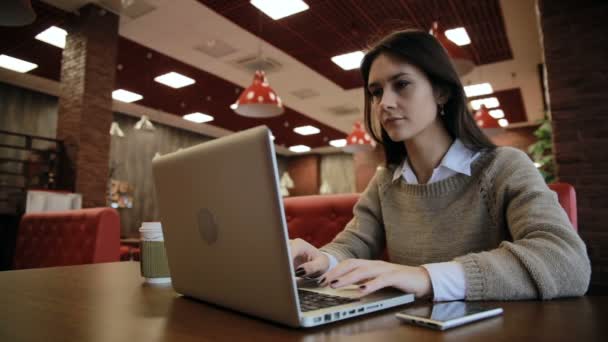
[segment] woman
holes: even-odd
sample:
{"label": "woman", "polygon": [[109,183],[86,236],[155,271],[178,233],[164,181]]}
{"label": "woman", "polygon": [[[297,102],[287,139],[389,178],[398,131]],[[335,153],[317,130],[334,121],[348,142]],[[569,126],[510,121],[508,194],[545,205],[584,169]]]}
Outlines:
{"label": "woman", "polygon": [[[495,146],[479,129],[466,108],[466,98],[460,81],[443,48],[429,33],[408,30],[394,33],[383,39],[365,55],[361,67],[365,88],[365,122],[374,139],[383,145],[387,166],[378,170],[354,208],[354,217],[333,241],[319,250],[301,239],[292,240],[290,244],[297,276],[322,276],[318,283],[336,288],[357,284],[362,296],[386,287],[393,287],[420,297],[429,297],[435,300],[490,300],[547,299],[564,296],[580,296],[586,292],[590,278],[590,265],[583,242],[573,229],[554,192],[550,190],[526,154],[513,148]],[[376,260],[386,247],[391,262]]]}

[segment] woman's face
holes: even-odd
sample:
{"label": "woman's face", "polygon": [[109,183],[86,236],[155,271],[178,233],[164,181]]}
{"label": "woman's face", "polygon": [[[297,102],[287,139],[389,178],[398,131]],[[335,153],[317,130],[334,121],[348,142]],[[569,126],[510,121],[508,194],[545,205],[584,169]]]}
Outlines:
{"label": "woman's face", "polygon": [[391,139],[396,142],[405,141],[413,138],[434,124],[441,124],[437,118],[437,111],[438,101],[431,83],[422,70],[415,66],[406,62],[381,53],[372,63],[369,75],[368,89],[371,101],[371,110],[373,118],[378,120]]}

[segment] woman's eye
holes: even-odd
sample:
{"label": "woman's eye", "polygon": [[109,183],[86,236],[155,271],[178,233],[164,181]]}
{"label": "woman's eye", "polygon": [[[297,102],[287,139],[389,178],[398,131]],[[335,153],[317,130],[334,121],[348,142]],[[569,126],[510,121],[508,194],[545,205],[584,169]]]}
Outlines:
{"label": "woman's eye", "polygon": [[378,98],[382,96],[382,90],[380,89],[369,90],[370,95],[374,98]]}
{"label": "woman's eye", "polygon": [[410,84],[410,82],[404,81],[396,81],[394,84],[394,89],[397,91],[403,90],[405,88]]}

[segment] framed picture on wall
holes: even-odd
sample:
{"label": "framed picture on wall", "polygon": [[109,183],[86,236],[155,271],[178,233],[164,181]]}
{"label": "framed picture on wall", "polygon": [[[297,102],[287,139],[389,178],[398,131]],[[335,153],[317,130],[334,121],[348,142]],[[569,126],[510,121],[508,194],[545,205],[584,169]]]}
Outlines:
{"label": "framed picture on wall", "polygon": [[134,187],[126,181],[112,179],[110,182],[110,206],[114,208],[133,208],[133,201]]}

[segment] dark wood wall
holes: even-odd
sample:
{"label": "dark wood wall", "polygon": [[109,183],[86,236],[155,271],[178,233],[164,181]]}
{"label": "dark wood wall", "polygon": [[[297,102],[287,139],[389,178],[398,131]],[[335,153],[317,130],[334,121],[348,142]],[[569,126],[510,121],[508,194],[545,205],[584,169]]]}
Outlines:
{"label": "dark wood wall", "polygon": [[[31,91],[0,82],[0,130],[54,138],[56,133],[57,109],[57,101],[55,97]],[[8,187],[0,187],[0,270],[11,270],[13,253],[15,247],[16,235],[20,217],[13,202],[22,200],[23,196],[21,190]],[[27,159],[29,151],[4,148],[0,147],[0,158],[21,159]],[[0,174],[0,184],[5,186],[12,185],[23,185],[23,178],[8,174]],[[24,164],[4,161],[0,163],[0,170],[4,172],[21,173]],[[23,144],[22,138],[0,134],[0,144],[13,145]],[[43,149],[49,146],[37,144],[35,147]]]}
{"label": "dark wood wall", "polygon": [[134,129],[134,125],[140,119],[121,114],[114,113],[114,122],[118,123],[124,133],[125,137],[112,136],[110,154],[111,178],[127,182],[134,187],[134,204],[132,208],[120,208],[122,233],[125,236],[134,237],[138,236],[138,229],[142,222],[159,220],[159,215],[156,200],[152,174],[152,159],[156,153],[165,154],[210,140],[210,138],[190,132],[180,130],[159,124],[154,124],[156,128],[152,131]]}
{"label": "dark wood wall", "polygon": [[[57,112],[57,98],[55,97],[0,82],[0,130],[2,130],[51,138],[55,138],[56,134]],[[25,157],[24,152],[0,147],[0,157],[24,159]],[[21,144],[21,138],[4,136],[0,135],[0,144]],[[21,166],[14,164],[6,164],[1,166],[16,172],[15,168]],[[42,149],[48,147],[40,143],[36,147]]]}
{"label": "dark wood wall", "polygon": [[0,82],[0,129],[22,133],[47,137],[52,138],[56,137],[57,109],[57,99],[56,97],[32,91],[12,85]]}
{"label": "dark wood wall", "polygon": [[[198,134],[155,123],[155,130],[151,131],[139,130],[134,129],[134,125],[139,119],[115,112],[114,120],[120,127],[124,133],[125,137],[112,136],[110,155],[110,167],[112,178],[117,180],[126,181],[134,187],[134,206],[130,208],[119,208],[121,219],[122,235],[126,237],[137,237],[139,228],[143,222],[160,220],[156,199],[152,173],[152,160],[157,152],[162,155],[176,151],[180,148],[186,148],[212,139],[211,138]],[[284,157],[277,157],[280,172],[286,168],[286,162]]]}
{"label": "dark wood wall", "polygon": [[[126,181],[134,187],[134,204],[132,208],[118,208],[121,218],[122,236],[127,237],[137,237],[139,228],[143,222],[160,220],[156,199],[152,173],[152,160],[157,152],[162,155],[195,145],[213,139],[202,135],[155,123],[155,131],[135,130],[134,125],[139,119],[115,112],[114,120],[120,127],[124,133],[125,137],[112,136],[110,155],[110,167],[112,179]],[[286,157],[277,156],[279,175],[286,169]]]}
{"label": "dark wood wall", "polygon": [[[211,138],[203,135],[155,123],[156,130],[152,131],[139,131],[134,129],[134,125],[140,119],[119,113],[114,113],[113,120],[119,124],[125,135],[122,139],[113,135],[111,140],[110,163],[112,178],[129,182],[134,188],[134,207],[129,209],[118,209],[121,216],[121,228],[123,237],[134,237],[138,235],[138,228],[143,221],[158,220],[158,210],[156,205],[151,170],[151,162],[156,152],[163,154],[210,140]],[[0,129],[15,132],[55,138],[56,134],[58,98],[0,82]],[[279,175],[287,169],[287,157],[277,156]],[[8,157],[25,158],[15,155],[15,151],[0,148],[0,156]],[[7,169],[17,166],[5,164],[0,166]],[[6,138],[1,143],[12,143]],[[0,182],[4,181],[0,176]]]}

